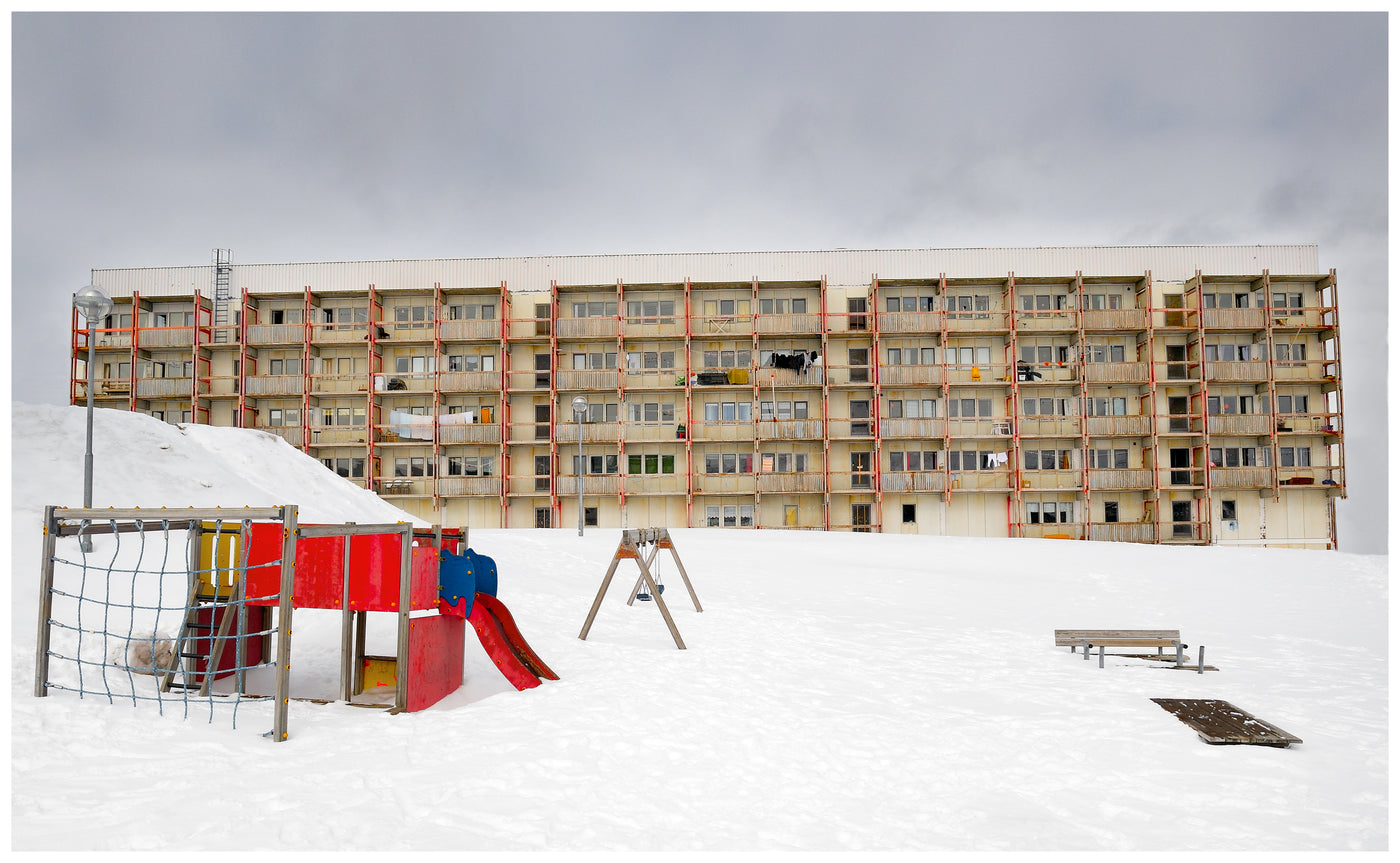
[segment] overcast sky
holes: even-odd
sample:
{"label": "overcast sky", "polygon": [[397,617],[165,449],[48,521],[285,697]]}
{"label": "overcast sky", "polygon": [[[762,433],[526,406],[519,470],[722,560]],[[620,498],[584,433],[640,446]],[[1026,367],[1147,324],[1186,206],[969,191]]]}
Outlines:
{"label": "overcast sky", "polygon": [[94,268],[202,265],[215,247],[232,248],[236,263],[562,254],[1086,244],[1317,243],[1322,270],[1337,268],[1341,289],[1349,498],[1339,506],[1343,550],[1383,553],[1387,527],[1387,17],[1383,14],[177,14],[24,14],[12,16],[13,399],[27,403],[66,401],[69,300]]}

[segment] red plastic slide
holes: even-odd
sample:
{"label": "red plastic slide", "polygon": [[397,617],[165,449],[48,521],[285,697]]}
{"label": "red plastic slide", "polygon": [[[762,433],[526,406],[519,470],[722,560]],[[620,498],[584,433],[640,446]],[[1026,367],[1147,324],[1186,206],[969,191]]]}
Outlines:
{"label": "red plastic slide", "polygon": [[545,665],[524,639],[507,608],[495,597],[478,591],[475,595],[471,612],[468,618],[487,654],[510,683],[520,691],[538,686],[543,678],[558,680],[557,675]]}

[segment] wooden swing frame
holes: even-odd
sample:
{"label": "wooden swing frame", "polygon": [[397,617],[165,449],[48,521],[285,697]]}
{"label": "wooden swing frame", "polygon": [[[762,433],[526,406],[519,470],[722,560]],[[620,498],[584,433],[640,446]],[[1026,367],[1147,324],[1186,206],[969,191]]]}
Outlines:
{"label": "wooden swing frame", "polygon": [[[641,588],[645,585],[661,614],[678,649],[687,649],[651,572],[651,566],[662,548],[669,550],[697,612],[703,610],[674,544],[666,528],[625,529],[579,636],[585,641],[621,560],[634,559],[640,570],[640,575],[627,601],[628,606],[633,605]],[[643,555],[642,547],[652,545],[650,551]]]}

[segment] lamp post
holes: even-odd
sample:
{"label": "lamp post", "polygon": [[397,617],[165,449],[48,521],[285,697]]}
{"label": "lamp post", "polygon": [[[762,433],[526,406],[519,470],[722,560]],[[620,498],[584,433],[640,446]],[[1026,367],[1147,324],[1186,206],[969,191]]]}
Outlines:
{"label": "lamp post", "polygon": [[582,424],[587,413],[588,405],[586,399],[581,396],[577,396],[570,402],[577,425],[578,441],[578,466],[576,472],[576,480],[578,487],[578,535],[582,537],[584,525],[583,494],[584,461],[583,457]]}
{"label": "lamp post", "polygon": [[[94,285],[88,285],[74,294],[73,305],[84,316],[87,328],[88,356],[86,366],[86,444],[84,464],[84,482],[83,503],[84,509],[92,509],[93,466],[93,417],[94,405],[93,398],[95,359],[95,325],[109,314],[113,307],[113,302],[101,288]],[[91,535],[83,534],[79,542],[83,552],[88,553],[92,551]]]}

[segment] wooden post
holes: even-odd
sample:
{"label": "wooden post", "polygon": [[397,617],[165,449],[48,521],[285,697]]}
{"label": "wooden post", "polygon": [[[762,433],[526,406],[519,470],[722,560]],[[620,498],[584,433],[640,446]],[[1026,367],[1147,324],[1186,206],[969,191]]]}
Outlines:
{"label": "wooden post", "polygon": [[52,612],[52,590],[54,578],[54,556],[56,547],[57,529],[53,506],[46,506],[44,517],[44,534],[41,571],[36,652],[36,668],[34,692],[35,697],[46,697],[49,666],[49,652],[51,640],[50,619]]}
{"label": "wooden post", "polygon": [[580,640],[585,640],[602,602],[623,554],[623,547],[619,546],[618,551],[611,562],[579,636]]}
{"label": "wooden post", "polygon": [[284,530],[280,578],[280,590],[278,612],[278,649],[276,694],[272,735],[275,742],[284,741],[287,737],[287,719],[289,699],[291,620],[293,611],[294,569],[297,544],[297,506],[282,506],[282,522]]}

